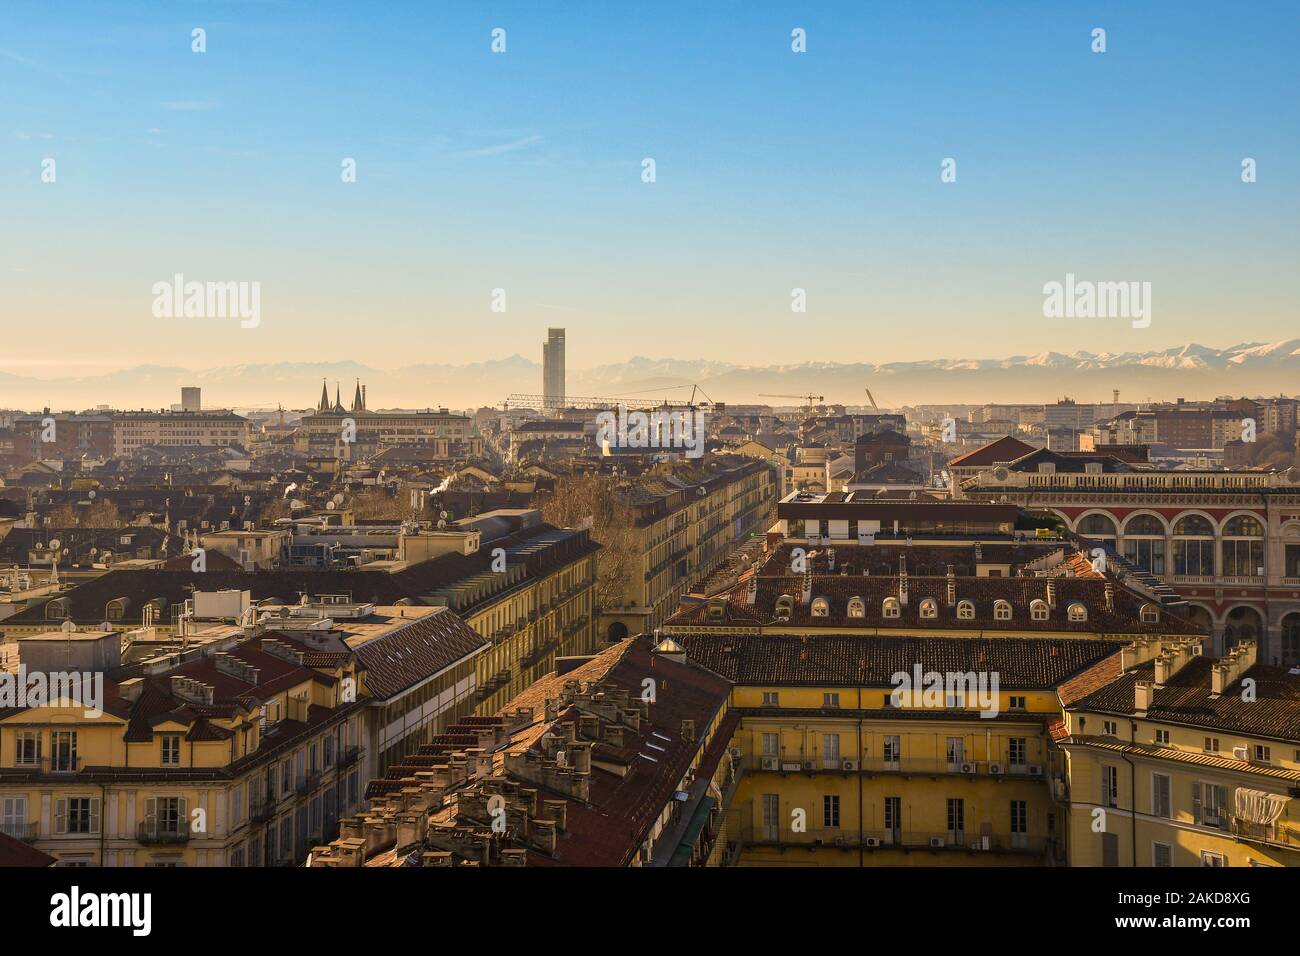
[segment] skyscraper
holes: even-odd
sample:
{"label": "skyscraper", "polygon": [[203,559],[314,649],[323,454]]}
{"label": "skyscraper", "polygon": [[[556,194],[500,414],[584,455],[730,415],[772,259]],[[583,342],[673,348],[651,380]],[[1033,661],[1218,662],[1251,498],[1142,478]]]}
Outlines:
{"label": "skyscraper", "polygon": [[565,389],[565,330],[561,328],[549,328],[548,339],[543,345],[543,394],[545,408],[552,409],[562,407],[564,403]]}

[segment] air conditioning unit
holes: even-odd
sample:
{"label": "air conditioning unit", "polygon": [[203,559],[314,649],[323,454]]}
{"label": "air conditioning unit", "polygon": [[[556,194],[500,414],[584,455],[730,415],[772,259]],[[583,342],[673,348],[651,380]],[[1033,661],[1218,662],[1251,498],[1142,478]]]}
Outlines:
{"label": "air conditioning unit", "polygon": [[816,769],[816,761],[811,759],[804,759],[802,762],[802,770],[809,771]]}
{"label": "air conditioning unit", "polygon": [[1242,747],[1233,747],[1233,755],[1234,759],[1245,761],[1248,760],[1248,748],[1243,746]]}
{"label": "air conditioning unit", "polygon": [[866,837],[864,841],[864,845],[869,848],[878,848],[881,844],[881,839],[874,837]]}
{"label": "air conditioning unit", "polygon": [[784,772],[799,772],[802,768],[802,764],[797,762],[785,762],[780,765],[780,770]]}
{"label": "air conditioning unit", "polygon": [[942,848],[946,845],[946,841],[944,837],[931,837],[929,841],[930,848]]}
{"label": "air conditioning unit", "polygon": [[1000,763],[992,762],[989,765],[989,773],[995,775],[999,775],[1004,772],[1003,767]]}
{"label": "air conditioning unit", "polygon": [[845,771],[857,771],[859,768],[859,764],[857,760],[850,759],[842,760],[842,769]]}
{"label": "air conditioning unit", "polygon": [[1028,765],[1028,772],[1030,776],[1034,776],[1041,777],[1043,774],[1043,769],[1042,765]]}
{"label": "air conditioning unit", "polygon": [[775,771],[779,769],[779,758],[775,757],[763,756],[761,759],[761,769],[767,771]]}
{"label": "air conditioning unit", "polygon": [[960,772],[964,774],[974,774],[977,769],[976,764],[972,762],[963,762],[960,766]]}

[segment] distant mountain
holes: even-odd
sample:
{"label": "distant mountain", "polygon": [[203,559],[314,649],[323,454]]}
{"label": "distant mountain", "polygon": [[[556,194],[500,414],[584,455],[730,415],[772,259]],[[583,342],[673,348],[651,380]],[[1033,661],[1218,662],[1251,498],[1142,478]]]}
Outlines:
{"label": "distant mountain", "polygon": [[[1113,388],[1121,391],[1121,401],[1203,399],[1225,394],[1255,396],[1300,393],[1300,338],[1274,343],[1241,343],[1222,350],[1196,344],[1150,352],[1064,354],[1049,352],[998,359],[938,359],[914,362],[870,363],[811,362],[789,365],[745,366],[719,361],[634,357],[620,363],[567,371],[567,392],[574,396],[683,398],[695,384],[712,400],[733,403],[799,404],[797,399],[762,395],[823,394],[828,402],[862,405],[868,386],[882,407],[924,403],[1041,402],[1068,396],[1082,402],[1110,402]],[[344,404],[350,404],[356,380],[366,383],[368,404],[373,408],[444,406],[462,408],[499,403],[512,393],[541,391],[541,364],[515,354],[508,358],[464,365],[426,362],[387,370],[356,362],[289,362],[239,365],[197,370],[160,366],[140,366],[91,377],[40,379],[0,371],[0,408],[88,408],[102,403],[120,407],[164,407],[178,401],[181,385],[201,385],[207,406],[307,408],[317,404],[323,379],[333,397],[337,382]]]}

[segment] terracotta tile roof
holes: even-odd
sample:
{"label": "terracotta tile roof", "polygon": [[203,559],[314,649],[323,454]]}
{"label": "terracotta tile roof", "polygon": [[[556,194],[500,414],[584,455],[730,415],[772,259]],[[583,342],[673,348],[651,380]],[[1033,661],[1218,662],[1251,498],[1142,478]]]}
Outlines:
{"label": "terracotta tile roof", "polygon": [[57,862],[56,858],[36,848],[11,837],[0,831],[0,868],[21,867],[51,867]]}
{"label": "terracotta tile roof", "polygon": [[959,467],[982,467],[991,466],[999,462],[1011,462],[1033,451],[1035,447],[1010,436],[1004,436],[990,443],[949,460],[948,465]]}
{"label": "terracotta tile roof", "polygon": [[488,647],[488,642],[448,608],[438,608],[434,612],[415,619],[353,648],[360,666],[365,669],[365,684],[368,695],[379,701],[388,700],[438,672]]}
{"label": "terracotta tile roof", "polygon": [[945,672],[996,671],[1001,688],[1022,690],[1051,689],[1120,648],[1121,644],[1112,641],[1032,638],[942,638],[815,635],[810,637],[767,635],[760,636],[687,634],[675,638],[685,647],[690,659],[738,685],[836,686],[890,687],[894,673],[911,671],[918,662],[926,670]]}
{"label": "terracotta tile roof", "polygon": [[[1217,698],[1211,697],[1211,670],[1216,660],[1205,655],[1193,658],[1169,678],[1163,687],[1155,688],[1145,719],[1207,728],[1300,743],[1300,677],[1281,668],[1257,664],[1246,671]],[[1139,681],[1153,682],[1155,661],[1148,661],[1127,672],[1116,674],[1115,678],[1092,692],[1075,697],[1068,710],[1132,715],[1135,711],[1135,684]],[[1255,681],[1255,700],[1242,700],[1242,681],[1245,677]]]}

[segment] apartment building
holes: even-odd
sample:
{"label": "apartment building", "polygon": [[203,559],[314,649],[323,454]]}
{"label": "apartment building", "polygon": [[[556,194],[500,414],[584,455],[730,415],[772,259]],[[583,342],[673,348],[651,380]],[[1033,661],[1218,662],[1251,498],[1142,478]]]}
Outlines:
{"label": "apartment building", "polygon": [[47,409],[38,414],[18,415],[13,422],[13,454],[21,460],[29,462],[44,459],[110,458],[116,453],[114,416],[106,412],[54,412]]}
{"label": "apartment building", "polygon": [[314,412],[303,416],[294,435],[294,449],[300,453],[334,455],[347,458],[372,454],[388,446],[408,444],[434,445],[439,457],[448,457],[454,452],[470,457],[482,456],[483,440],[475,434],[472,421],[468,416],[450,413],[446,408],[406,411],[372,411],[367,407],[366,387],[358,382],[351,406],[345,408],[340,399],[337,387],[334,402],[330,401],[324,384],[319,402]]}
{"label": "apartment building", "polygon": [[112,414],[113,438],[113,455],[120,458],[131,457],[147,447],[166,450],[234,447],[247,449],[252,436],[252,425],[248,419],[225,410],[207,411],[140,411],[116,412]]}
{"label": "apartment building", "polygon": [[1255,644],[1245,641],[1220,660],[1201,654],[1199,644],[1164,640],[1139,640],[1099,662],[1061,687],[1064,720],[1053,726],[1054,740],[1065,756],[1067,788],[1065,829],[1071,865],[1155,867],[1186,866],[1300,866],[1300,675],[1257,662]]}
{"label": "apartment building", "polygon": [[961,485],[964,497],[985,502],[1005,501],[1056,514],[1071,532],[1119,551],[1130,563],[1166,581],[1189,605],[1189,614],[1213,634],[1213,650],[1219,654],[1239,640],[1256,640],[1261,661],[1286,667],[1300,662],[1300,477],[1292,472],[1172,470],[1164,472],[1103,455],[1064,457],[1038,452],[1011,463],[984,468]]}
{"label": "apartment building", "polygon": [[763,522],[774,502],[777,475],[767,462],[734,456],[703,459],[703,463],[676,462],[651,470],[616,491],[631,516],[632,550],[638,559],[627,575],[623,593],[600,611],[600,633],[610,642],[652,630],[675,611],[682,596],[752,534],[763,531]]}

